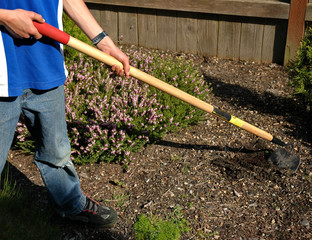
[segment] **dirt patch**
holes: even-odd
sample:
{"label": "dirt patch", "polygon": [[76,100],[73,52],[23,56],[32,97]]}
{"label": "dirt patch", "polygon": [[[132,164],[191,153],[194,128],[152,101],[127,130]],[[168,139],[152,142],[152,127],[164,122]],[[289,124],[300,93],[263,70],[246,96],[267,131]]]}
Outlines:
{"label": "dirt patch", "polygon": [[[272,167],[267,160],[271,152],[279,147],[212,116],[208,116],[207,120],[197,125],[173,134],[169,134],[156,144],[147,147],[135,155],[136,160],[128,173],[124,172],[121,166],[114,164],[94,164],[76,167],[81,180],[81,186],[84,192],[95,199],[118,210],[120,219],[112,231],[102,232],[55,217],[53,221],[62,227],[64,239],[134,239],[132,226],[139,214],[151,212],[163,217],[179,206],[190,223],[191,230],[180,239],[311,239],[312,212],[311,119],[304,112],[302,108],[290,94],[290,90],[287,86],[287,74],[283,67],[273,64],[268,65],[191,56],[201,67],[202,73],[213,88],[212,105],[267,131],[286,142],[294,142],[295,150],[301,157],[301,165],[296,173]],[[38,171],[32,161],[32,156],[27,156],[18,152],[11,152],[9,158],[13,171],[22,187],[30,192],[33,200],[39,204],[46,204],[46,194]]]}

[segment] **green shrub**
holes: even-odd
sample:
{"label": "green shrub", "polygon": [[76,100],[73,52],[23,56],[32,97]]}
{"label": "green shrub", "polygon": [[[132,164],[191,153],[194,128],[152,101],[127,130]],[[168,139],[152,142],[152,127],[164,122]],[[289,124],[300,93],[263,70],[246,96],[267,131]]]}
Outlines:
{"label": "green shrub", "polygon": [[295,60],[291,62],[288,68],[289,72],[290,85],[294,88],[294,95],[297,96],[301,103],[305,105],[310,111],[312,104],[312,27],[309,27],[307,30],[305,35],[302,41]]}
{"label": "green shrub", "polygon": [[135,237],[136,240],[176,240],[180,239],[181,235],[182,234],[189,231],[188,223],[179,210],[178,211],[178,216],[174,215],[164,220],[155,216],[151,215],[149,217],[143,214],[138,217],[138,219],[134,225]]}
{"label": "green shrub", "polygon": [[[115,75],[102,63],[90,58],[82,57],[78,61],[68,60],[66,63],[69,73],[65,86],[66,100],[66,115],[68,127],[68,132],[72,145],[72,155],[76,163],[89,163],[103,161],[109,162],[113,161],[122,163],[126,168],[132,160],[131,153],[140,150],[145,144],[157,141],[165,134],[190,125],[196,124],[206,116],[204,112],[178,100],[135,79],[126,79]],[[203,100],[207,100],[210,90],[193,61],[188,60],[184,57],[174,58],[156,51],[147,53],[143,49],[124,49],[131,59],[131,64],[156,77],[170,84]],[[17,129],[20,147],[26,148],[29,138],[25,133],[25,125],[20,123]]]}
{"label": "green shrub", "polygon": [[[205,117],[203,112],[190,106],[135,79],[127,79],[114,75],[103,64],[89,58],[85,60],[81,59],[79,63],[73,62],[68,63],[69,76],[66,83],[66,109],[70,138],[73,144],[73,156],[77,163],[104,161],[117,161],[127,166],[131,160],[131,153],[140,150],[145,144],[154,142],[160,139],[165,133],[174,131],[180,127],[185,127],[197,123]],[[143,50],[125,50],[131,58],[131,65],[143,68],[146,72],[174,85],[185,91],[196,95],[202,99],[207,99],[209,91],[193,62],[182,59],[175,59],[175,64],[171,58],[165,58],[156,52],[147,57]],[[178,71],[184,74],[178,75]],[[157,71],[162,74],[157,75]]]}

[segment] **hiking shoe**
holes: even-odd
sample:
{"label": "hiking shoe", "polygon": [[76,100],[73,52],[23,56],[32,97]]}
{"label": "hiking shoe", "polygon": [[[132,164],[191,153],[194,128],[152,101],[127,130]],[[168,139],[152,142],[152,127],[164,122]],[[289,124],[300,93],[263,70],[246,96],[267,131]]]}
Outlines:
{"label": "hiking shoe", "polygon": [[111,228],[116,223],[117,219],[117,212],[111,208],[109,207],[105,207],[99,204],[99,203],[88,197],[86,197],[86,203],[84,208],[81,213],[77,214],[79,215],[69,216],[68,218],[74,221],[78,221],[83,222],[98,228]]}

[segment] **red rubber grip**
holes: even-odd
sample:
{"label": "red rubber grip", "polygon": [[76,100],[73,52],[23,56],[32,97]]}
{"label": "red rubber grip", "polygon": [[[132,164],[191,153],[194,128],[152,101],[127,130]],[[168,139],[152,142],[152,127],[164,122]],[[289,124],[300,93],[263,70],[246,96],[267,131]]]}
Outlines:
{"label": "red rubber grip", "polygon": [[47,23],[39,23],[34,21],[33,23],[34,25],[41,34],[57,41],[61,43],[66,45],[69,41],[70,39],[70,35]]}

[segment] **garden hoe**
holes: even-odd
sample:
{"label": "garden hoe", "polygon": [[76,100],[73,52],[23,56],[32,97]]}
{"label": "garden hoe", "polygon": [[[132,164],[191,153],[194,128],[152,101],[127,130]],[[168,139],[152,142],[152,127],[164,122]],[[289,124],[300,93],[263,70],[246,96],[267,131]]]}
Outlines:
{"label": "garden hoe", "polygon": [[[177,98],[202,110],[215,115],[239,127],[264,139],[281,146],[292,146],[291,152],[289,152],[283,148],[280,148],[274,151],[268,160],[274,165],[280,168],[286,169],[290,169],[294,171],[298,169],[300,162],[300,158],[292,152],[294,147],[290,144],[287,144],[281,140],[262,130],[244,121],[218,109],[211,105],[191,95],[168,84],[156,78],[133,67],[130,67],[130,75],[135,78],[144,82]],[[96,59],[110,66],[116,65],[122,68],[123,67],[121,63],[113,57],[104,53],[96,48],[89,45],[48,24],[46,23],[40,23],[34,22],[35,26],[42,35],[46,36],[75,49]]]}

